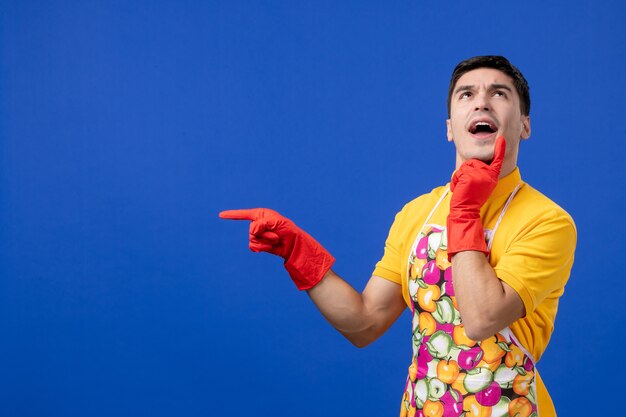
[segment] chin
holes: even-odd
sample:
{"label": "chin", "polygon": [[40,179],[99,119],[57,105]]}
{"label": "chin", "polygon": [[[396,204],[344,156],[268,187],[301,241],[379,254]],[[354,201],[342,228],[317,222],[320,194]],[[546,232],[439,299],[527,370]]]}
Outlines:
{"label": "chin", "polygon": [[485,164],[490,164],[493,160],[493,152],[491,155],[485,156],[481,158],[475,158],[487,163]]}
{"label": "chin", "polygon": [[476,159],[484,162],[488,164],[493,160],[493,150],[489,150],[491,151],[483,152],[475,152],[467,155],[464,159],[466,161],[472,159]]}

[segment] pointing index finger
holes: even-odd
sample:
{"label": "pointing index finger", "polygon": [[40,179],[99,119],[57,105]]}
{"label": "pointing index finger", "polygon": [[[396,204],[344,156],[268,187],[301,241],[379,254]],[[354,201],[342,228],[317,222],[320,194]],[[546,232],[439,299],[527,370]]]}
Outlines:
{"label": "pointing index finger", "polygon": [[238,210],[226,210],[219,213],[219,217],[223,219],[238,220],[249,220],[253,221],[258,219],[258,209],[240,209]]}
{"label": "pointing index finger", "polygon": [[502,165],[506,150],[506,142],[503,136],[499,136],[496,141],[494,151],[494,155],[493,159],[491,163],[491,167],[499,171],[500,171]]}

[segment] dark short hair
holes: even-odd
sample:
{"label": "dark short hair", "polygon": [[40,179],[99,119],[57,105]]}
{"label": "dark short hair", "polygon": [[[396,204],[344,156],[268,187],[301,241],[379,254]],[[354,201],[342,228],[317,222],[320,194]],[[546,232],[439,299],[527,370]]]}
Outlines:
{"label": "dark short hair", "polygon": [[527,116],[530,112],[530,102],[529,87],[527,81],[519,70],[513,65],[503,56],[476,56],[460,62],[454,69],[449,86],[447,101],[448,118],[450,115],[451,102],[453,91],[459,78],[464,74],[472,70],[480,68],[492,68],[500,71],[512,78],[513,83],[520,98],[520,109],[522,114]]}

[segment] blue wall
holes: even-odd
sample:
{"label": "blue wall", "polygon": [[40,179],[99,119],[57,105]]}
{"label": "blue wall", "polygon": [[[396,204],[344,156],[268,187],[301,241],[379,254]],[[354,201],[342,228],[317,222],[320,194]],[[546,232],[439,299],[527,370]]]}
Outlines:
{"label": "blue wall", "polygon": [[522,146],[519,164],[525,179],[567,209],[578,223],[579,241],[575,266],[562,301],[554,337],[539,366],[562,416],[578,415],[593,406],[593,415],[618,415],[619,377],[621,326],[624,316],[624,191],[626,54],[623,4],[618,1],[533,1],[510,5],[482,0],[474,2],[274,1],[0,1],[0,416],[281,416],[396,416],[410,354],[408,313],[376,344],[358,351],[327,324],[304,293],[298,293],[276,257],[247,251],[247,224],[220,221],[216,214],[223,209],[265,206],[281,211],[322,242],[338,259],[334,269],[361,290],[380,256],[392,218],[406,201],[448,180],[454,164],[454,147],[445,140],[445,97],[450,71],[459,60],[478,54],[504,54],[520,67],[531,84],[533,134]]}

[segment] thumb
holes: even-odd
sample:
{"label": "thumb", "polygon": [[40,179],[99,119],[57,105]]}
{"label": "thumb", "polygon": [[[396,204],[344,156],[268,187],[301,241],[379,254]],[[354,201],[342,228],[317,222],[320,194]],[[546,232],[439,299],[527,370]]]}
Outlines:
{"label": "thumb", "polygon": [[261,217],[261,209],[240,209],[238,210],[229,210],[223,211],[219,213],[219,217],[223,219],[238,220],[250,220],[254,221]]}
{"label": "thumb", "polygon": [[491,168],[499,173],[501,169],[505,154],[506,150],[506,142],[504,136],[499,136],[496,141],[494,151],[494,157],[490,165]]}

